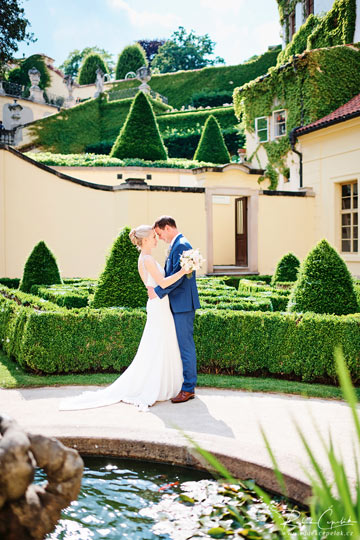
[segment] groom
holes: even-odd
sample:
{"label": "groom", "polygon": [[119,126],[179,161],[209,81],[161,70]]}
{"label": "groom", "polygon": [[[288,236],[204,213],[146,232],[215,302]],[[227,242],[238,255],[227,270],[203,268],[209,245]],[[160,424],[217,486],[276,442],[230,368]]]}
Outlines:
{"label": "groom", "polygon": [[[194,391],[197,379],[196,366],[196,354],[193,336],[193,329],[196,309],[200,308],[200,306],[196,282],[195,271],[189,280],[186,275],[172,285],[167,288],[163,289],[159,286],[154,289],[150,287],[148,289],[149,298],[153,300],[157,296],[161,298],[168,294],[171,308],[173,314],[183,367],[183,371],[184,381],[181,390],[177,396],[171,400],[174,403],[180,403],[185,402],[195,397]],[[162,216],[156,220],[153,227],[159,239],[170,244],[168,256],[165,265],[165,277],[169,276],[177,272],[181,269],[180,262],[180,257],[183,251],[193,249],[186,238],[178,231],[175,220],[169,216]]]}

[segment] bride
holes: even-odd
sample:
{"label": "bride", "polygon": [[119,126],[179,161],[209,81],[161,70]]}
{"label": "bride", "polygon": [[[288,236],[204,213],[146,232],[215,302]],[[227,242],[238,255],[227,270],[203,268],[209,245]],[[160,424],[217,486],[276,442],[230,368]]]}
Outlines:
{"label": "bride", "polygon": [[[121,376],[112,384],[106,388],[95,391],[88,391],[72,398],[67,398],[60,403],[60,410],[73,410],[93,408],[113,404],[121,401],[136,405],[140,410],[145,411],[157,401],[163,401],[173,398],[180,392],[183,381],[183,368],[172,314],[170,308],[168,294],[161,299],[157,298],[147,302],[147,318],[144,330],[136,355],[131,364]],[[154,229],[148,225],[142,225],[131,231],[129,235],[132,242],[139,249],[138,270],[144,286],[167,288],[188,273],[182,269],[173,275],[165,278],[163,269],[152,255],[152,250],[157,246],[157,238]]]}

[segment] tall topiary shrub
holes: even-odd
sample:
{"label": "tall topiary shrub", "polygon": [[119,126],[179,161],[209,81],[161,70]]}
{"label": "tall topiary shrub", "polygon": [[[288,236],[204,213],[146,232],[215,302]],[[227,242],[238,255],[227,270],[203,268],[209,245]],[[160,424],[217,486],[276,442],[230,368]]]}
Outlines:
{"label": "tall topiary shrub", "polygon": [[23,275],[19,288],[22,292],[30,292],[32,285],[44,285],[61,284],[62,282],[55,257],[46,245],[44,241],[40,241],[33,249],[25,264]]}
{"label": "tall topiary shrub", "polygon": [[230,162],[230,155],[224,141],[220,126],[216,118],[211,114],[206,121],[201,135],[199,143],[194,155],[194,160],[201,161],[206,161],[221,164]]}
{"label": "tall topiary shrub", "polygon": [[147,301],[147,291],[138,273],[137,263],[139,254],[137,249],[131,242],[129,237],[130,227],[124,227],[115,241],[106,262],[106,266],[99,279],[91,307],[95,308],[106,307],[129,307],[133,308],[145,306]]}
{"label": "tall topiary shrub", "polygon": [[95,83],[96,79],[96,71],[99,67],[104,73],[108,73],[108,69],[102,57],[99,54],[93,53],[85,57],[81,66],[79,73],[79,84],[82,85],[87,84],[91,84]]}
{"label": "tall topiary shrub", "polygon": [[278,282],[296,282],[298,274],[300,265],[299,259],[292,253],[288,253],[281,258],[277,265],[276,270],[272,278],[271,283],[273,285]]}
{"label": "tall topiary shrub", "polygon": [[136,72],[136,70],[143,66],[147,66],[148,62],[146,56],[146,54],[142,46],[138,43],[127,46],[123,49],[118,58],[115,71],[116,75],[116,79],[124,79],[128,72]]}
{"label": "tall topiary shrub", "polygon": [[317,245],[308,255],[301,266],[299,276],[294,288],[289,298],[288,311],[304,312],[309,311],[317,313],[343,315],[358,312],[358,307],[352,277],[343,260],[324,238]]}
{"label": "tall topiary shrub", "polygon": [[139,92],[134,99],[125,122],[111,150],[110,156],[120,158],[139,158],[152,161],[159,160],[167,160],[167,154],[155,117],[151,104],[143,92]]}

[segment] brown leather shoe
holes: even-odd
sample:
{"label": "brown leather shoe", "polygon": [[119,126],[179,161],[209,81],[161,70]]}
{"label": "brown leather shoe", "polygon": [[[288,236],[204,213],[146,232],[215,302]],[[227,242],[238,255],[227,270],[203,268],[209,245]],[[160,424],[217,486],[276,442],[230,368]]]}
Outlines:
{"label": "brown leather shoe", "polygon": [[178,395],[175,397],[171,399],[172,403],[182,403],[195,398],[195,394],[191,392],[181,391],[180,391]]}

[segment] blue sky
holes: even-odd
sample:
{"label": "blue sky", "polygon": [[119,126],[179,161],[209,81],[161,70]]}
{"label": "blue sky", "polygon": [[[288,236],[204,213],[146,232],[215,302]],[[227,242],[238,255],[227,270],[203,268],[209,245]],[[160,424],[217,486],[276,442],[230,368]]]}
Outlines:
{"label": "blue sky", "polygon": [[276,0],[92,0],[24,0],[22,4],[31,25],[31,30],[39,40],[35,43],[29,45],[21,44],[16,57],[27,56],[36,53],[44,53],[55,59],[55,65],[59,66],[71,50],[96,45],[115,55],[114,60],[124,46],[138,39],[167,38],[180,25],[201,35],[208,33],[212,40],[216,42],[215,54],[223,57],[228,65],[240,63],[255,54],[259,54],[267,50],[268,45],[273,45],[281,42],[277,6]]}

